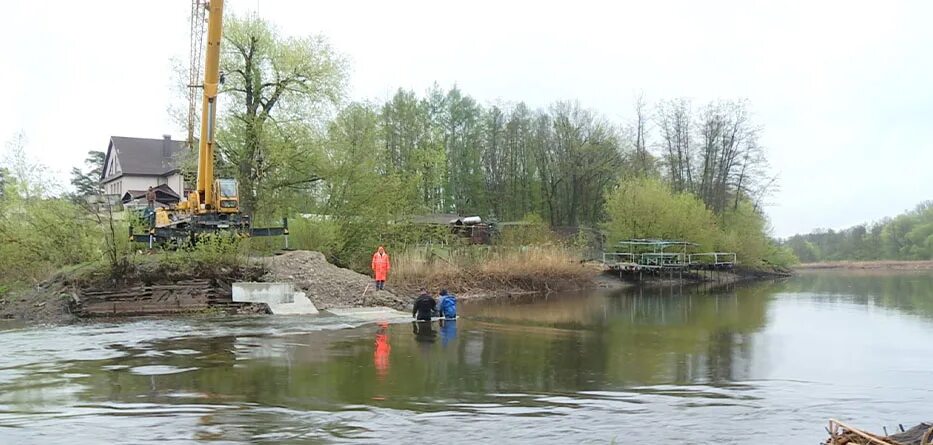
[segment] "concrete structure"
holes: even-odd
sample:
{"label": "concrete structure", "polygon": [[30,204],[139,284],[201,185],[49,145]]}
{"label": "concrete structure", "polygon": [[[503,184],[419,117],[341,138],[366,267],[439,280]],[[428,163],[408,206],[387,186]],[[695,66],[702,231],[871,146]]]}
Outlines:
{"label": "concrete structure", "polygon": [[133,192],[145,192],[150,187],[166,186],[178,196],[184,196],[184,183],[180,168],[181,157],[187,148],[185,141],[172,141],[169,135],[164,135],[162,139],[135,138],[114,136],[110,138],[100,179],[105,194],[124,197],[133,195]]}
{"label": "concrete structure", "polygon": [[312,315],[320,313],[304,292],[296,291],[291,283],[238,282],[232,284],[232,301],[238,302],[266,303],[274,315]]}

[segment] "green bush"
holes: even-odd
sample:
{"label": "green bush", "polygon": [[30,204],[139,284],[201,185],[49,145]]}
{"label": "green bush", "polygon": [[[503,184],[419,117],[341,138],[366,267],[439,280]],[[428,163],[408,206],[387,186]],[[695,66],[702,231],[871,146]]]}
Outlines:
{"label": "green bush", "polygon": [[556,238],[544,220],[537,214],[530,213],[525,215],[521,221],[516,225],[504,226],[500,227],[500,234],[496,243],[505,246],[522,246],[548,244],[556,244]]}
{"label": "green bush", "polygon": [[222,267],[238,268],[247,264],[250,250],[250,239],[233,234],[204,234],[197,237],[197,242],[190,246],[174,250],[166,250],[158,257],[159,265],[168,270],[189,270],[212,269]]}
{"label": "green bush", "polygon": [[607,197],[607,212],[610,219],[605,225],[611,245],[622,239],[635,238],[654,238],[690,241],[699,244],[698,251],[734,252],[740,264],[752,267],[787,266],[797,261],[790,249],[779,248],[768,236],[769,229],[767,221],[763,214],[747,201],[741,200],[717,216],[705,206],[701,200],[689,193],[675,193],[664,183],[657,179],[641,178],[621,182]]}

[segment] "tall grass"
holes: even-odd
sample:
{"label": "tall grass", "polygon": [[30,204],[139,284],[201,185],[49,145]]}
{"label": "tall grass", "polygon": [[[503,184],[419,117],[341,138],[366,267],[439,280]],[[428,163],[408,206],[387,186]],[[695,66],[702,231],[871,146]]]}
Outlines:
{"label": "tall grass", "polygon": [[576,249],[560,246],[526,246],[520,247],[492,246],[464,246],[452,248],[444,247],[426,246],[404,250],[393,255],[391,280],[403,288],[412,290],[422,286],[432,289],[445,287],[462,292],[489,290],[516,290],[545,291],[584,285],[592,279],[596,272],[579,261],[579,255]]}

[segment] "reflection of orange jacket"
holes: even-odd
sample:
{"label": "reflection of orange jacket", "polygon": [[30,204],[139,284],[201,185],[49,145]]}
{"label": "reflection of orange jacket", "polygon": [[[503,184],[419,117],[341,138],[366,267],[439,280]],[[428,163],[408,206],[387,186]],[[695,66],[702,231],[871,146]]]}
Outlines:
{"label": "reflection of orange jacket", "polygon": [[387,375],[389,368],[389,358],[391,347],[388,340],[388,336],[384,333],[378,333],[376,336],[374,355],[374,366],[378,376],[383,377]]}
{"label": "reflection of orange jacket", "polygon": [[391,268],[389,255],[383,252],[378,252],[373,255],[372,262],[372,268],[376,281],[385,281],[388,273]]}

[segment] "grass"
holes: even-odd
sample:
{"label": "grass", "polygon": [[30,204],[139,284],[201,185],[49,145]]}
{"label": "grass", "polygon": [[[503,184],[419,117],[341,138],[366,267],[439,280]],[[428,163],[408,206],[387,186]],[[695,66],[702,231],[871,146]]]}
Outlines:
{"label": "grass", "polygon": [[447,248],[423,247],[410,249],[393,255],[391,280],[403,288],[413,290],[422,287],[433,289],[445,287],[462,293],[489,290],[512,290],[545,291],[581,286],[589,283],[597,272],[579,262],[579,256],[574,249],[557,246],[514,247],[465,246],[451,249]]}

